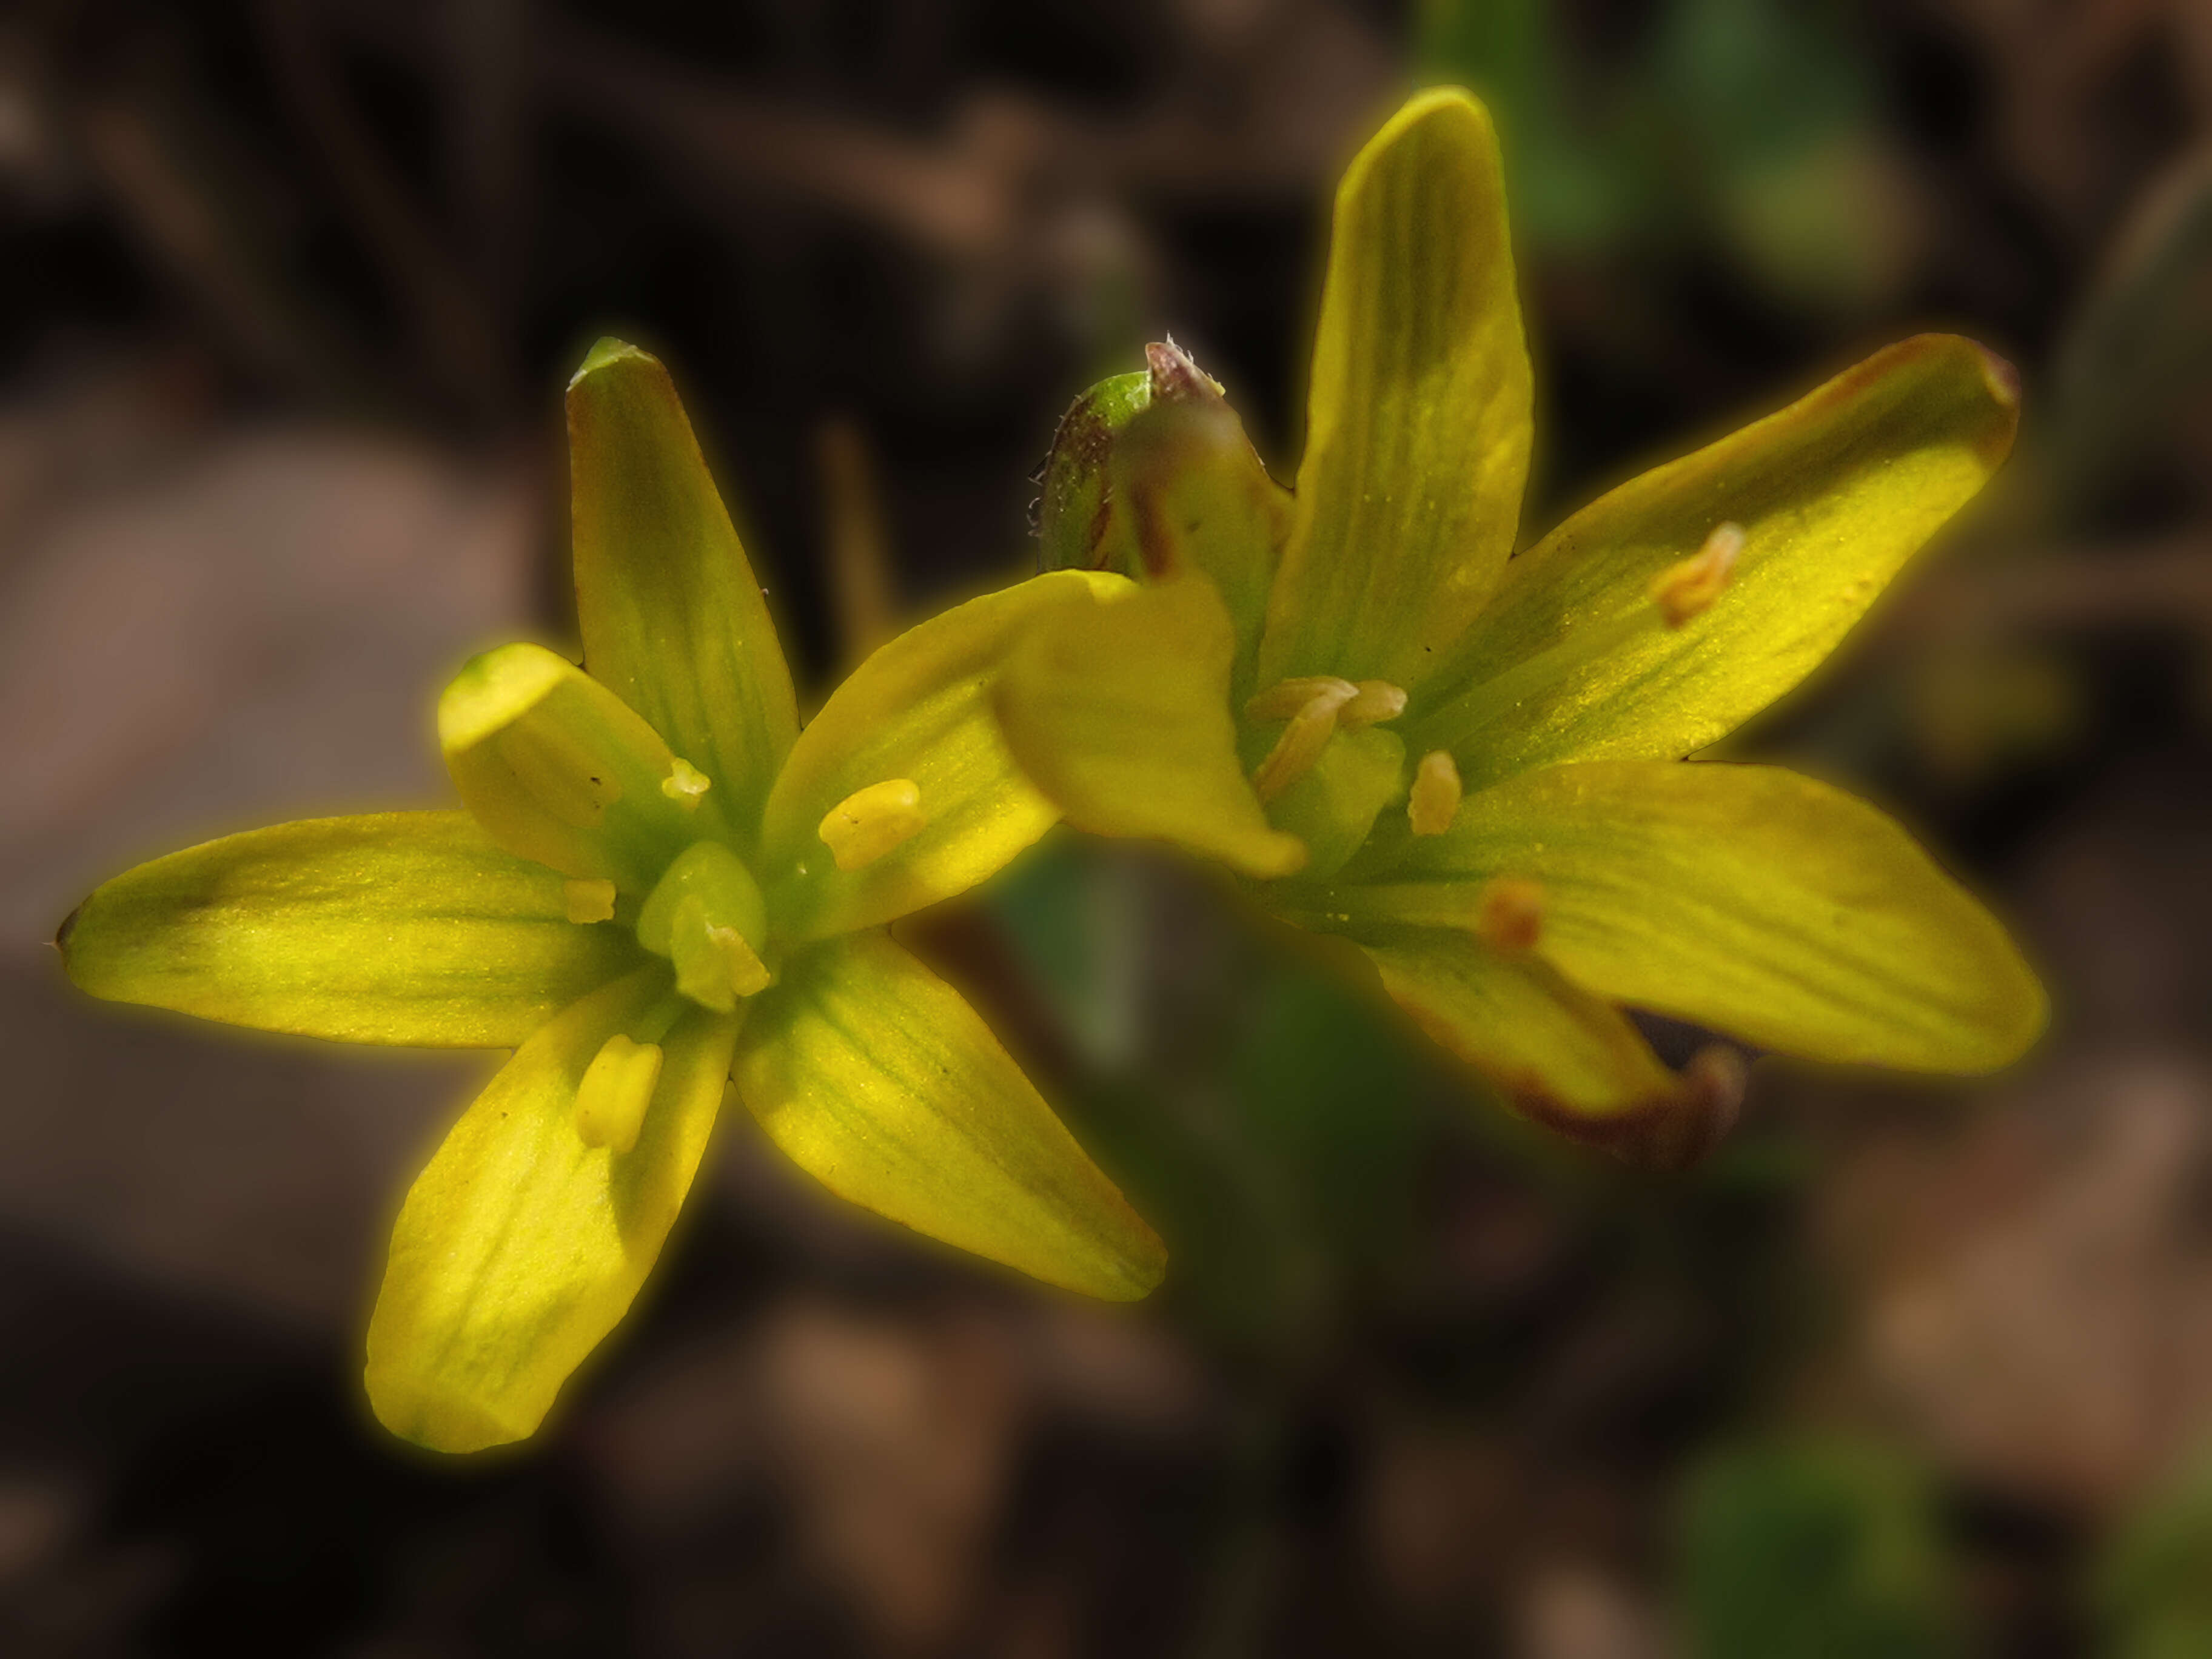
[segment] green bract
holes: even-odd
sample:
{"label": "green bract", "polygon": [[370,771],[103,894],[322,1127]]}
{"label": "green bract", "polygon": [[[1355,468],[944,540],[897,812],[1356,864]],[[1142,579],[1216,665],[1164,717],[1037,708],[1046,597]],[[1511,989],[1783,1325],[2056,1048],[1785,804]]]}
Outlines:
{"label": "green bract", "polygon": [[1906,558],[1978,489],[2010,447],[2018,401],[2011,371],[1972,342],[1929,335],[1898,344],[1739,434],[1622,485],[1512,557],[1531,434],[1530,390],[1491,123],[1466,94],[1443,89],[1416,96],[1358,155],[1340,187],[1296,495],[1271,481],[1216,386],[1170,345],[1078,402],[1048,464],[1041,526],[1048,566],[1124,572],[1142,580],[1042,617],[998,682],[995,706],[1021,766],[1079,828],[1174,841],[1234,866],[1278,915],[1359,945],[1393,997],[1521,1108],[1582,1137],[1662,1162],[1694,1156],[1733,1115],[1741,1068],[1716,1047],[1678,1074],[1660,1063],[1623,1008],[1673,1016],[1800,1055],[1932,1071],[1982,1071],[2018,1056],[2045,1021],[2043,993],[1998,924],[1881,813],[1834,790],[1773,768],[1681,763],[1793,686],[1829,652]]}
{"label": "green bract", "polygon": [[778,1146],[834,1191],[915,1228],[1056,1284],[1106,1297],[1142,1297],[1161,1276],[1164,1251],[960,997],[890,939],[883,924],[973,885],[1035,841],[1058,813],[1018,773],[988,710],[988,685],[1024,625],[1128,586],[1120,576],[1059,572],[956,608],[876,652],[801,730],[789,676],[758,587],[661,364],[610,341],[595,348],[569,387],[576,586],[588,674],[537,645],[507,646],[470,663],[441,701],[439,737],[467,812],[412,812],[294,823],[234,836],[146,864],[97,890],[58,939],[71,976],[92,994],[257,1027],[355,1042],[516,1048],[442,1146],[405,1200],[368,1337],[368,1392],[393,1431],[440,1450],[471,1450],[532,1434],[569,1373],[625,1312],[683,1203],[729,1083]]}

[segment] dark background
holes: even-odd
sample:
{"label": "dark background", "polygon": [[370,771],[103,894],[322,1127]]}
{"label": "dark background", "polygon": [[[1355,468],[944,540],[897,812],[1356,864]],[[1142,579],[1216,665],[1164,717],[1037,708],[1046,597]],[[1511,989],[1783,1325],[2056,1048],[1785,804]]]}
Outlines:
{"label": "dark background", "polygon": [[[588,1655],[1505,1655],[1544,1659],[2212,1653],[2212,9],[2197,0],[1463,0],[1420,8],[1323,0],[732,2],[16,0],[0,27],[0,1651],[12,1654]],[[738,1113],[641,1304],[532,1447],[449,1464],[391,1443],[359,1399],[360,1336],[398,1194],[486,1065],[259,1040],[80,1000],[42,941],[84,890],[137,857],[274,817],[444,799],[427,714],[438,685],[476,646],[565,625],[560,386],[594,336],[621,331],[671,362],[809,682],[821,687],[882,620],[834,550],[882,553],[904,613],[1024,570],[1030,479],[1067,399],[1170,329],[1221,380],[1287,477],[1330,182],[1407,87],[1443,79],[1481,89],[1507,141],[1542,434],[1527,529],[1923,325],[1969,331],[2021,366],[2029,422],[2012,467],[1813,685],[1731,746],[1817,769],[1896,809],[2014,921],[2055,993],[2052,1036],[2010,1075],[1953,1087],[1762,1063],[1739,1133],[1690,1176],[1636,1176],[1516,1127],[1383,1016],[1250,932],[1185,872],[1137,852],[1059,840],[922,934],[1173,1247],[1169,1285],[1133,1311],[1067,1302],[842,1210],[785,1172]]]}

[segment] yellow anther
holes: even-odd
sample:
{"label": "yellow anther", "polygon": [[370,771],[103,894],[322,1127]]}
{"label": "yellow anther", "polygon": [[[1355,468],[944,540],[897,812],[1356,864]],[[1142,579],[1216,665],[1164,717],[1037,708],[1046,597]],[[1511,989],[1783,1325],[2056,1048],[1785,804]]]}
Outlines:
{"label": "yellow anther", "polygon": [[1431,837],[1446,833],[1453,825],[1463,793],[1462,780],[1452,756],[1443,750],[1427,753],[1419,764],[1410,793],[1407,811],[1413,835]]}
{"label": "yellow anther", "polygon": [[569,879],[563,884],[564,907],[568,921],[578,924],[591,924],[613,920],[617,888],[611,879]]}
{"label": "yellow anther", "polygon": [[862,868],[913,837],[928,822],[921,809],[919,787],[912,780],[895,779],[872,785],[852,794],[825,815],[818,827],[819,838],[829,847],[839,871],[850,872]]}
{"label": "yellow anther", "polygon": [[671,945],[678,990],[692,1001],[715,1012],[730,1012],[738,998],[754,995],[769,986],[772,975],[738,929],[708,922],[703,900],[696,895],[685,895],[676,906],[671,926]]}
{"label": "yellow anther", "polygon": [[1290,720],[1301,714],[1316,696],[1334,692],[1345,702],[1350,702],[1361,690],[1352,683],[1335,676],[1301,676],[1282,681],[1249,699],[1244,710],[1246,718],[1255,720]]}
{"label": "yellow anther", "polygon": [[1679,629],[1710,607],[1727,586],[1746,541],[1746,532],[1739,524],[1724,521],[1710,533],[1698,553],[1669,567],[1652,580],[1650,592],[1669,628]]}
{"label": "yellow anther", "polygon": [[607,1040],[586,1070],[576,1098],[574,1124],[579,1138],[589,1147],[605,1147],[618,1154],[629,1152],[635,1146],[658,1084],[664,1054],[657,1044],[639,1042],[619,1032]]}
{"label": "yellow anther", "polygon": [[1348,732],[1394,720],[1404,712],[1407,698],[1405,690],[1381,679],[1358,682],[1355,696],[1343,705],[1337,714],[1339,728]]}
{"label": "yellow anther", "polygon": [[661,793],[687,810],[696,810],[700,799],[711,787],[711,779],[682,757],[672,757],[669,774],[660,783]]}
{"label": "yellow anther", "polygon": [[1534,948],[1542,933],[1544,898],[1542,886],[1530,879],[1503,876],[1487,883],[1480,895],[1474,931],[1482,942],[1501,953],[1518,955]]}
{"label": "yellow anther", "polygon": [[1253,775],[1254,789],[1262,802],[1273,801],[1309,772],[1336,732],[1338,713],[1358,691],[1348,682],[1334,681],[1312,695],[1286,726],[1271,751]]}

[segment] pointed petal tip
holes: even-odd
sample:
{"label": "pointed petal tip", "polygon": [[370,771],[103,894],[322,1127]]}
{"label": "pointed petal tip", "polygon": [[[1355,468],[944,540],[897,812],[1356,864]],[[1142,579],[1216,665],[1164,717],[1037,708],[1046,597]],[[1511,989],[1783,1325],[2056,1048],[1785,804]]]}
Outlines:
{"label": "pointed petal tip", "polygon": [[2022,382],[2019,371],[2009,361],[1976,343],[1969,342],[1980,356],[1984,380],[1994,399],[2002,406],[2016,411],[2021,401]]}
{"label": "pointed petal tip", "polygon": [[1141,1240],[1135,1241],[1132,1251],[1115,1265],[1113,1273],[1096,1285],[1085,1287],[1090,1293],[1104,1301],[1133,1303],[1146,1299],[1164,1280],[1170,1256],[1164,1244],[1149,1227],[1139,1219],[1136,1224],[1142,1231]]}
{"label": "pointed petal tip", "polygon": [[596,341],[568,382],[569,389],[573,391],[594,374],[617,364],[632,362],[659,368],[659,360],[640,348],[609,335]]}

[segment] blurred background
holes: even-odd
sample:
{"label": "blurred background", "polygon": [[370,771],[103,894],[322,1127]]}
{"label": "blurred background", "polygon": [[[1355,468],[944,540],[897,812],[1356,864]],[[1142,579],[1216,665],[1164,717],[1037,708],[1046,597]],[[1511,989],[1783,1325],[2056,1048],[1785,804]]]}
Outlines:
{"label": "blurred background", "polygon": [[[1508,1656],[1514,1659],[2212,1655],[2212,8],[2200,0],[15,0],[0,20],[0,1650],[12,1655],[451,1655]],[[567,625],[560,387],[594,336],[621,331],[670,360],[810,684],[821,688],[886,622],[1024,570],[1032,476],[1070,397],[1170,330],[1222,380],[1287,477],[1331,181],[1406,88],[1446,79],[1480,89],[1505,134],[1543,433],[1528,529],[1923,325],[1970,331],[2021,366],[2029,422],[2012,467],[1808,689],[1730,746],[1839,777],[1905,816],[2013,921],[2054,988],[2053,1034],[2011,1075],[1949,1087],[1762,1062],[1739,1132],[1688,1176],[1640,1176],[1526,1132],[1361,1000],[1257,938],[1203,881],[1139,852],[1057,839],[919,941],[980,1004],[1175,1251],[1169,1285],[1135,1310],[1070,1303],[838,1207],[788,1172],[737,1113],[641,1304],[533,1447],[460,1465],[410,1454],[369,1423],[356,1381],[365,1315],[400,1193],[489,1063],[262,1041],[77,998],[44,941],[86,890],[139,857],[278,817],[447,799],[428,720],[436,688],[481,643]]]}

